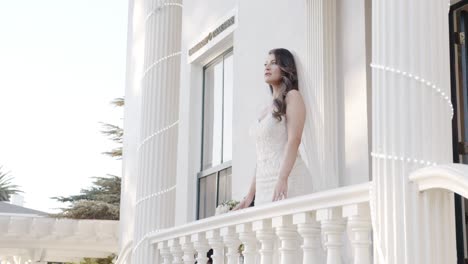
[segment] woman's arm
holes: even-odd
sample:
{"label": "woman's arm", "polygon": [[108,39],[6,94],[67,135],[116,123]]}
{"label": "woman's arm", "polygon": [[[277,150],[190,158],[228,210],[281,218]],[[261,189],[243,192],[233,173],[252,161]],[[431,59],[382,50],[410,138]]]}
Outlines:
{"label": "woman's arm", "polygon": [[256,190],[256,167],[255,165],[254,175],[253,175],[251,183],[247,196],[245,196],[243,200],[235,207],[232,209],[235,210],[241,209],[249,207],[253,200],[255,196]]}
{"label": "woman's arm", "polygon": [[285,101],[287,106],[286,113],[288,139],[286,145],[282,163],[280,167],[279,178],[272,197],[273,201],[279,200],[287,197],[287,180],[296,160],[298,150],[301,140],[302,132],[304,127],[306,110],[302,97],[298,90],[292,90],[287,93]]}

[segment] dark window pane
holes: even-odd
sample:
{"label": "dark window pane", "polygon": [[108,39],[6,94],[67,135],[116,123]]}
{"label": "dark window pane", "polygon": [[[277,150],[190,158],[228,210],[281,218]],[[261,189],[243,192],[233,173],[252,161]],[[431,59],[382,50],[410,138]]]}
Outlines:
{"label": "dark window pane", "polygon": [[201,219],[205,218],[205,207],[206,201],[205,203],[206,197],[205,199],[206,193],[206,178],[203,178],[199,179],[199,219]]}

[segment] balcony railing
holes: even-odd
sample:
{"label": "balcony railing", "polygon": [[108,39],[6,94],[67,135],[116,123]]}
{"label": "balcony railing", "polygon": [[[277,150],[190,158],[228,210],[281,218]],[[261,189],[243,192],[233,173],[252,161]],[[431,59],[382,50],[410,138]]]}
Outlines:
{"label": "balcony railing", "polygon": [[149,237],[150,242],[157,248],[159,263],[191,264],[196,263],[208,263],[207,251],[213,249],[212,263],[238,264],[239,258],[239,245],[243,245],[243,259],[245,264],[260,263],[266,264],[279,263],[326,263],[330,264],[341,263],[345,255],[345,244],[350,245],[351,250],[350,259],[351,263],[371,264],[371,234],[372,230],[369,205],[369,191],[370,183],[349,186],[289,199],[233,212],[200,220],[184,225],[164,230]]}

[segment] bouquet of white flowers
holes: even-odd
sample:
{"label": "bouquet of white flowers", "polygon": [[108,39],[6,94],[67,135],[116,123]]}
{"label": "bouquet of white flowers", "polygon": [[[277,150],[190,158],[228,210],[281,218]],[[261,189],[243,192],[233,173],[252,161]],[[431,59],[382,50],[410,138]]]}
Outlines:
{"label": "bouquet of white flowers", "polygon": [[216,209],[215,215],[217,215],[229,212],[230,211],[237,205],[241,202],[234,200],[228,200],[218,205]]}

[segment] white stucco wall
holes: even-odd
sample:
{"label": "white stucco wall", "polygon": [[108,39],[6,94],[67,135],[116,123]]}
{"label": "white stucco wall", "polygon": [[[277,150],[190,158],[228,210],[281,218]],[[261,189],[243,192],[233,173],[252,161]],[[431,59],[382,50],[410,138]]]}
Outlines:
{"label": "white stucco wall", "polygon": [[[225,1],[205,0],[197,0],[184,2],[184,17],[182,37],[181,77],[177,185],[177,202],[176,225],[194,221],[196,214],[196,175],[200,168],[202,80],[202,66],[213,57],[233,43],[234,51],[233,162],[233,175],[232,190],[234,199],[241,199],[245,194],[254,172],[255,160],[255,140],[247,134],[263,105],[267,104],[270,98],[269,89],[263,80],[263,64],[268,51],[273,48],[284,47],[294,52],[298,57],[297,63],[304,63],[301,59],[305,53],[305,1],[274,1],[260,0],[256,1],[236,0]],[[337,21],[338,59],[338,89],[342,106],[339,110],[340,117],[341,163],[340,185],[347,185],[369,180],[368,139],[368,119],[367,102],[368,78],[366,65],[370,55],[365,52],[371,47],[366,45],[364,0],[349,1],[338,0],[337,5],[339,17]],[[206,33],[219,25],[220,20],[233,9],[237,9],[238,23],[232,36],[190,64],[187,51]]]}
{"label": "white stucco wall", "polygon": [[[176,225],[192,221],[196,218],[196,207],[197,197],[196,188],[197,182],[196,178],[200,168],[201,148],[202,86],[203,75],[202,66],[212,57],[222,52],[223,48],[221,47],[216,51],[212,50],[208,52],[211,53],[201,57],[196,61],[189,63],[188,50],[208,32],[218,26],[219,20],[229,13],[237,7],[237,0],[228,0],[224,1],[210,0],[194,0],[190,1],[184,1],[183,18],[181,68],[181,72],[179,126],[179,134],[177,172],[177,178]],[[225,48],[231,45],[228,43],[224,43]]]}
{"label": "white stucco wall", "polygon": [[[366,40],[365,8],[370,6],[371,1],[365,0],[337,0],[337,76],[339,116],[339,153],[341,157],[340,168],[340,185],[343,186],[369,181],[369,139],[370,135],[368,132],[368,109],[367,96],[370,96],[370,90],[367,84],[367,79],[369,76],[370,53],[366,55],[366,51],[371,49],[369,36]],[[370,28],[367,28],[367,34],[370,35]]]}

